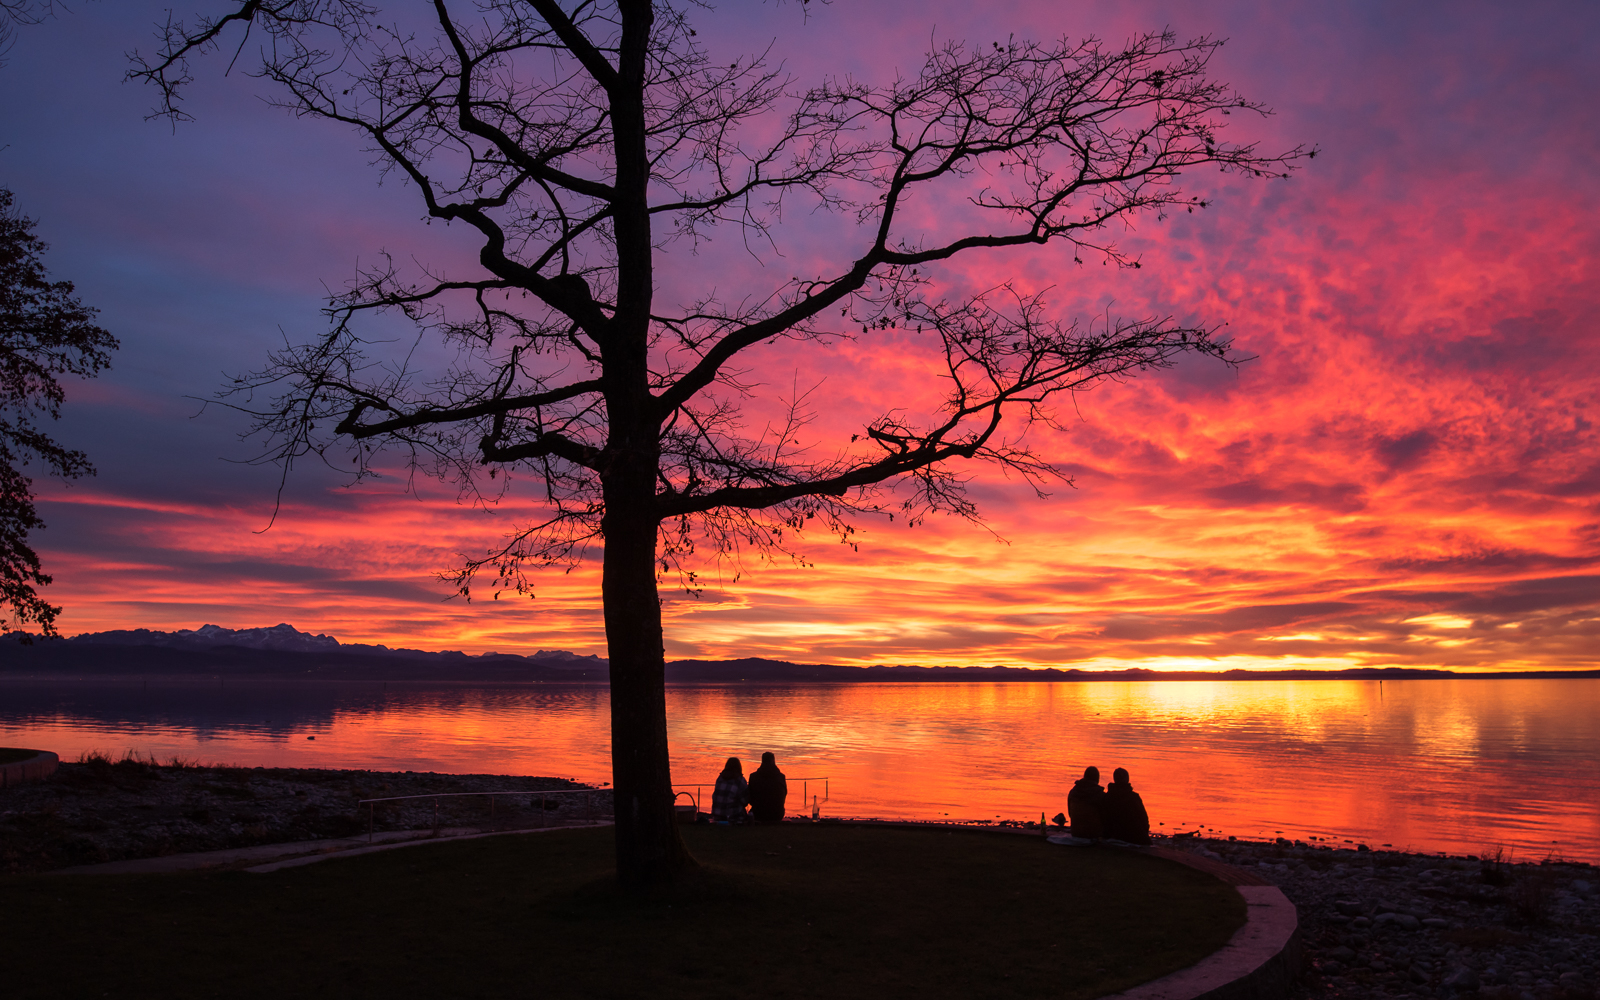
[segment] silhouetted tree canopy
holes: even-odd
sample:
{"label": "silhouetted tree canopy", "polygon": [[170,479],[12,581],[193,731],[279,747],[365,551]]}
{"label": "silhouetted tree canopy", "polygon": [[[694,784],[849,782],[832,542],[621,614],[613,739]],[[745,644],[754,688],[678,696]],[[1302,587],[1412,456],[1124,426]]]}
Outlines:
{"label": "silhouetted tree canopy", "polygon": [[[971,295],[940,278],[943,261],[1059,242],[1112,266],[1140,267],[1113,244],[1110,227],[1136,216],[1205,206],[1176,183],[1192,167],[1285,178],[1301,150],[1275,155],[1224,138],[1225,115],[1266,112],[1207,74],[1219,41],[1152,32],[1115,47],[1094,39],[936,45],[919,70],[881,84],[834,77],[801,87],[761,57],[711,58],[680,8],[668,3],[434,0],[427,20],[354,0],[249,0],[217,18],[169,22],[159,50],[131,70],[159,90],[158,115],[180,119],[193,56],[222,44],[236,65],[252,39],[273,100],[295,115],[346,125],[387,173],[411,184],[427,217],[476,229],[478,261],[459,274],[417,269],[388,254],[329,302],[330,330],[239,379],[228,395],[272,441],[268,457],[285,465],[311,455],[366,475],[376,446],[396,447],[479,502],[497,501],[514,475],[533,478],[543,512],[492,552],[469,560],[453,577],[462,595],[486,572],[496,588],[529,589],[525,568],[569,561],[599,545],[611,673],[619,870],[626,881],[647,881],[688,863],[675,832],[667,755],[658,574],[676,571],[693,587],[693,560],[784,549],[794,531],[821,525],[848,539],[853,516],[874,511],[918,519],[933,511],[976,519],[960,463],[988,461],[1040,487],[1061,473],[1024,438],[1028,426],[1055,423],[1054,404],[1097,384],[1168,366],[1185,353],[1231,359],[1215,329],[1158,317],[1082,322],[1052,314],[1041,294],[1011,282]],[[763,400],[758,349],[781,340],[804,346],[870,340],[891,330],[912,334],[934,366],[935,399],[875,401],[846,441],[806,442],[806,427],[829,401],[814,383]],[[764,287],[733,286],[716,268],[664,285],[657,261],[727,235],[763,263]],[[786,220],[821,216],[845,220],[832,262],[794,266],[780,254]],[[395,343],[370,320],[381,313],[411,322],[422,340]]]}
{"label": "silhouetted tree canopy", "polygon": [[13,193],[0,188],[0,603],[8,617],[0,620],[0,631],[8,632],[32,622],[46,635],[55,635],[54,621],[61,609],[44,601],[35,590],[52,582],[27,539],[31,531],[44,527],[35,507],[32,481],[21,469],[36,460],[54,475],[71,478],[94,473],[85,453],[62,447],[36,425],[40,416],[57,420],[65,396],[57,375],[93,376],[106,367],[119,342],[107,331],[91,323],[97,311],[78,302],[71,282],[50,280],[41,259],[47,247],[33,232],[34,222],[13,212]]}

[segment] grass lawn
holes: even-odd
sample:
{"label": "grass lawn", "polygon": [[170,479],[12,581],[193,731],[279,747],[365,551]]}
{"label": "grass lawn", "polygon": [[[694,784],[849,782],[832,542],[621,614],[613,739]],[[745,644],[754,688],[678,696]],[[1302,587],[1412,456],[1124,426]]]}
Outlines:
{"label": "grass lawn", "polygon": [[1020,835],[824,826],[684,827],[689,847],[705,867],[683,885],[639,899],[622,895],[611,882],[611,828],[504,837],[403,849],[260,875],[234,873],[145,876],[15,876],[0,879],[4,992],[7,997],[430,997],[1015,997],[1089,1000],[1186,966],[1223,945],[1244,920],[1244,906],[1233,889],[1197,871],[1132,852],[1058,847]]}

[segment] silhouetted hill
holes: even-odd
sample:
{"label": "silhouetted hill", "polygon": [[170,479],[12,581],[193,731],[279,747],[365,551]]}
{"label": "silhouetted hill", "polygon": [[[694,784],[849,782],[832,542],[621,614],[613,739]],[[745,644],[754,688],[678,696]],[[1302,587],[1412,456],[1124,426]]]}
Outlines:
{"label": "silhouetted hill", "polygon": [[338,679],[517,681],[606,681],[608,662],[595,655],[584,656],[561,650],[541,650],[529,656],[489,652],[477,656],[458,651],[428,651],[363,644],[342,644],[332,636],[307,634],[284,622],[274,627],[232,630],[213,625],[167,632],[145,629],[108,631],[55,640],[34,639],[33,644],[0,641],[0,673],[123,675],[192,675],[264,676]]}
{"label": "silhouetted hill", "polygon": [[729,660],[675,660],[666,664],[666,680],[677,683],[722,683],[746,681],[792,682],[984,682],[1229,680],[1386,679],[1501,677],[1600,677],[1600,671],[1550,671],[1459,674],[1448,670],[1420,668],[1359,668],[1335,671],[1299,670],[1156,671],[1140,668],[1112,671],[1086,671],[1074,668],[1048,668],[887,665],[860,666],[801,664],[760,658]]}
{"label": "silhouetted hill", "polygon": [[[167,632],[144,629],[108,631],[31,644],[0,640],[0,674],[115,676],[225,676],[315,679],[477,682],[607,682],[608,660],[559,650],[541,650],[529,656],[491,652],[473,655],[458,651],[429,651],[340,642],[332,636],[308,634],[282,622],[274,627],[236,630],[213,625]],[[761,658],[727,660],[676,660],[666,664],[666,679],[671,683],[808,682],[1140,681],[1159,680],[1391,679],[1469,677],[1600,677],[1600,670],[1456,674],[1447,670],[1411,668],[1364,668],[1336,671],[1288,670],[1159,672],[1141,668],[1114,671],[1044,668],[807,664]]]}

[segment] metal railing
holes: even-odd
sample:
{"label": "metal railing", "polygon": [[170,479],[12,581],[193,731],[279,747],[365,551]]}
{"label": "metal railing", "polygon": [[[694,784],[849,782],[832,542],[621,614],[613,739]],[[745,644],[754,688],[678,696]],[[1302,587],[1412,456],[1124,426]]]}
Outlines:
{"label": "metal railing", "polygon": [[[802,803],[811,809],[813,819],[818,818],[821,803],[829,801],[831,786],[831,776],[801,776],[792,778],[786,778],[787,782],[801,781],[802,785]],[[703,799],[703,789],[709,786],[705,783],[673,784],[674,790],[691,788],[695,789],[692,799],[697,813],[705,811],[701,807]],[[815,800],[810,796],[808,787],[811,780],[824,781],[824,792],[820,800]],[[687,795],[688,791],[676,791],[675,800],[677,795]],[[714,788],[715,781],[708,785]]]}
{"label": "metal railing", "polygon": [[[559,795],[585,795],[585,818],[592,822],[595,816],[594,795],[610,795],[612,790],[607,788],[579,788],[541,791],[535,790],[505,790],[422,794],[373,798],[358,800],[358,805],[367,805],[369,809],[369,844],[373,841],[375,834],[375,806],[379,803],[426,799],[434,799],[434,830],[440,829],[439,800],[445,798],[468,797],[482,797],[490,799],[490,823],[493,824],[495,798],[501,796],[537,796],[541,800],[537,811],[542,828],[545,824],[546,809],[543,798]],[[802,803],[810,808],[813,819],[819,818],[820,804],[830,800],[831,776],[800,776],[786,780],[802,782]],[[708,786],[704,783],[688,785],[673,785],[674,789],[694,788],[696,792],[691,797],[696,813],[702,812],[703,789]],[[811,780],[823,781],[824,792],[820,799],[814,799],[809,792],[809,784]],[[679,795],[688,795],[688,791],[676,791],[674,802]]]}
{"label": "metal railing", "polygon": [[601,794],[610,795],[610,789],[586,788],[539,791],[535,790],[507,790],[424,794],[375,798],[358,800],[358,806],[364,804],[369,806],[369,843],[373,841],[375,826],[375,807],[376,803],[424,799],[435,799],[434,830],[440,829],[439,799],[449,797],[488,797],[490,804],[491,826],[493,822],[495,797],[513,795],[539,796],[541,800],[537,811],[540,819],[539,827],[543,827],[547,809],[542,799],[558,795],[586,795],[586,819],[594,821],[594,796]]}

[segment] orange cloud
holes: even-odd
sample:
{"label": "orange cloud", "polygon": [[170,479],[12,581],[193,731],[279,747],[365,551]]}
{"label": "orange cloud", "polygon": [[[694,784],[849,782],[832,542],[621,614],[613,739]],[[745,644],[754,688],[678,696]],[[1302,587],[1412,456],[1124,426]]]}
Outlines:
{"label": "orange cloud", "polygon": [[[810,567],[756,561],[724,568],[699,599],[666,591],[669,655],[835,661],[1178,668],[1415,665],[1478,669],[1595,667],[1600,624],[1600,349],[1595,122],[1584,59],[1555,46],[1559,32],[1506,20],[1438,26],[1425,14],[1385,9],[1380,32],[1349,11],[1278,13],[1243,4],[1212,12],[1233,40],[1218,67],[1247,93],[1279,102],[1281,116],[1250,128],[1271,146],[1317,141],[1324,151],[1296,180],[1244,183],[1219,175],[1193,178],[1213,208],[1140,223],[1119,239],[1145,266],[1123,272],[1055,250],[955,261],[937,277],[953,290],[1009,283],[1046,294],[1062,316],[1172,316],[1183,322],[1224,322],[1248,361],[1236,370],[1197,361],[1062,403],[1059,430],[1036,429],[1031,443],[1075,478],[1046,499],[979,466],[964,470],[993,530],[940,519],[916,527],[863,520],[856,551],[824,537],[805,542]],[[273,529],[261,534],[271,496],[230,483],[198,488],[208,474],[197,461],[171,483],[107,478],[65,491],[45,485],[43,550],[67,631],[290,623],[347,640],[436,648],[605,652],[595,562],[538,576],[538,598],[454,602],[434,574],[486,549],[530,507],[530,490],[490,517],[423,483],[409,495],[402,475],[353,491],[312,475],[297,481]],[[938,401],[937,365],[914,332],[888,331],[821,348],[778,343],[754,355],[752,429],[793,389],[817,387],[816,417],[801,436],[822,455],[850,446],[849,435],[887,408],[925,409]],[[204,239],[150,242],[188,266],[283,290],[301,270],[416,241],[401,191],[333,208],[238,195],[239,213],[261,220],[261,243],[209,253],[220,232],[196,222]],[[663,260],[661,300],[693,299],[712,275],[730,296],[807,271],[855,222],[793,216],[791,241],[765,260],[716,243]],[[904,18],[879,11],[836,11],[838,37],[873,41],[794,54],[801,75],[818,60],[866,70],[892,55]],[[1094,28],[1115,39],[1133,27],[1198,14],[1157,4],[1096,14],[1014,4],[1003,13],[1046,34]],[[136,419],[155,429],[163,410],[114,376],[80,399],[107,426]],[[948,32],[988,32],[996,13],[969,5],[948,9]],[[430,230],[429,251],[472,265],[471,248]],[[926,42],[920,28],[904,37],[907,54]],[[733,17],[707,33],[747,30]]]}

